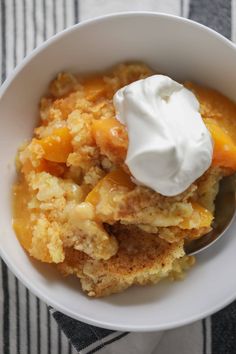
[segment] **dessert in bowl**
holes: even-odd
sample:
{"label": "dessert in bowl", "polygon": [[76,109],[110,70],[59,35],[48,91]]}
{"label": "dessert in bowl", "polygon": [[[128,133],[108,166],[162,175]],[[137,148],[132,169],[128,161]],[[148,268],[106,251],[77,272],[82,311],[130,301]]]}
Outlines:
{"label": "dessert in bowl", "polygon": [[14,206],[13,225],[20,242],[30,255],[43,262],[57,264],[60,271],[66,275],[75,274],[80,279],[83,290],[90,296],[104,296],[124,290],[134,284],[154,284],[165,278],[178,279],[194,263],[194,258],[185,255],[184,242],[203,237],[210,231],[214,215],[214,201],[218,191],[220,178],[234,173],[236,166],[236,143],[233,130],[236,105],[218,92],[189,83],[185,85],[195,92],[199,99],[188,89],[166,76],[154,74],[145,64],[120,64],[109,73],[97,75],[82,79],[70,73],[60,73],[50,85],[47,96],[40,100],[40,122],[31,141],[24,143],[19,150],[17,157],[19,180],[14,187]]}
{"label": "dessert in bowl", "polygon": [[[233,128],[234,104],[220,94],[203,87],[212,87],[232,99],[234,77],[226,71],[223,76],[221,63],[210,60],[206,44],[211,45],[211,60],[221,47],[222,62],[227,58],[229,65],[234,62],[234,47],[215,33],[191,22],[163,15],[147,14],[132,14],[111,17],[87,23],[65,33],[48,43],[21,68],[10,83],[4,88],[0,106],[1,114],[16,122],[15,125],[6,124],[5,137],[15,136],[10,147],[5,139],[1,140],[6,153],[3,160],[6,164],[14,157],[17,149],[25,138],[31,139],[20,150],[17,161],[18,168],[25,183],[17,184],[15,192],[21,198],[16,198],[15,229],[21,242],[31,255],[44,262],[55,263],[63,273],[79,275],[83,289],[91,296],[102,296],[123,290],[133,284],[155,283],[164,277],[179,278],[193,263],[193,258],[185,257],[183,247],[184,237],[194,238],[202,236],[210,230],[214,212],[214,200],[220,178],[234,170],[233,163]],[[198,259],[197,264],[183,282],[163,282],[156,286],[133,288],[121,294],[100,300],[91,300],[80,293],[77,278],[63,279],[53,265],[32,262],[22,250],[10,228],[10,222],[6,227],[8,237],[2,243],[2,255],[16,274],[35,292],[47,302],[73,317],[103,326],[122,329],[145,330],[168,328],[191,321],[213,311],[232,299],[235,294],[231,280],[221,273],[222,268],[223,252],[227,253],[227,267],[233,269],[233,237],[228,237],[219,253],[218,246]],[[140,155],[132,154],[129,123],[124,121],[122,101],[129,89],[117,98],[115,111],[112,98],[125,86],[153,77],[154,73],[161,73],[183,83],[187,80],[202,84],[185,84],[186,89],[200,102],[200,112],[204,121],[201,126],[207,134],[200,145],[203,159],[190,164],[197,169],[193,175],[185,164],[184,173],[187,178],[180,189],[170,191],[169,179],[164,179],[169,164],[163,164],[159,172],[158,182],[163,178],[162,184],[148,186],[145,178],[151,174],[139,175],[135,169],[135,161],[140,161]],[[209,297],[214,297],[214,305],[201,295],[200,289],[204,288],[214,276],[216,270],[223,287],[220,293],[208,288]],[[12,163],[6,183],[4,175],[2,180],[3,201],[11,200],[9,193],[15,168]],[[101,35],[110,50],[103,53],[94,60],[94,55],[99,49],[98,39]],[[177,28],[181,41],[181,53],[174,48],[174,34]],[[76,42],[81,51],[73,57],[62,53],[73,47]],[[189,44],[196,38],[203,39],[196,50],[188,51]],[[125,64],[109,70],[117,62],[134,62],[134,58],[148,64]],[[5,203],[0,220],[8,220],[11,214]],[[152,167],[153,146],[147,152],[150,159],[145,159],[148,168]],[[37,103],[41,96],[41,122],[37,121]],[[168,28],[165,44],[160,35],[162,26]],[[201,311],[192,306],[196,299],[201,302]],[[222,128],[226,135],[228,148],[221,154],[225,139]],[[118,31],[123,46],[116,49]],[[123,36],[131,23],[132,30],[128,37]],[[219,154],[212,150],[211,135]],[[196,105],[192,102],[193,114],[199,114]],[[199,49],[203,56],[202,61],[196,60]],[[186,150],[186,156],[191,156],[191,143]],[[92,71],[101,72],[106,70],[105,74],[93,76]],[[145,32],[139,30],[140,20],[145,26]],[[48,93],[45,87],[54,78]],[[198,137],[194,131],[191,137],[197,142]],[[176,153],[175,163],[183,155]],[[174,157],[164,151],[166,159]],[[26,90],[19,90],[24,81]],[[35,135],[32,139],[32,131],[36,126]],[[74,76],[65,72],[83,74]],[[183,152],[181,138],[178,142]],[[21,120],[15,119],[16,111]],[[140,141],[140,147],[148,142]],[[29,222],[20,223],[21,218]],[[61,59],[55,62],[55,55]],[[159,316],[153,317],[154,310]],[[134,44],[130,48],[131,37]],[[154,50],[154,42],[159,51]],[[14,97],[14,105],[10,104]],[[55,79],[58,72],[62,73]]]}

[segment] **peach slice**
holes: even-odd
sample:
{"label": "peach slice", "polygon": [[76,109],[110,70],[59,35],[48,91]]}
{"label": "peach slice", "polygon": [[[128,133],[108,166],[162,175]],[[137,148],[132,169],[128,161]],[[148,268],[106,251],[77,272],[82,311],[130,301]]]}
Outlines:
{"label": "peach slice", "polygon": [[62,163],[67,161],[68,155],[73,151],[72,142],[71,143],[72,138],[68,128],[64,127],[65,128],[59,128],[54,130],[52,134],[52,135],[49,136],[37,141],[42,147],[44,151],[44,158],[47,160],[54,162]]}
{"label": "peach slice", "polygon": [[102,194],[101,192],[105,184],[109,184],[109,190],[112,191],[118,187],[121,186],[127,188],[129,191],[133,189],[135,185],[131,180],[129,175],[125,173],[122,169],[117,169],[109,173],[102,179],[98,182],[98,183],[87,196],[85,200],[85,201],[90,203],[95,206],[98,204]]}
{"label": "peach slice", "polygon": [[31,171],[40,172],[47,172],[54,176],[55,176],[59,177],[63,175],[66,169],[66,166],[62,164],[57,163],[45,160],[45,159],[40,160],[38,165],[35,167],[34,167],[29,159],[23,164],[21,171],[24,175],[28,175]]}
{"label": "peach slice", "polygon": [[213,220],[213,216],[211,212],[199,204],[195,202],[192,202],[193,212],[191,216],[183,220],[181,224],[179,226],[183,229],[188,229],[195,228],[196,218],[198,218],[200,215],[200,223],[198,219],[197,226],[197,228],[205,228],[210,227]]}
{"label": "peach slice", "polygon": [[216,166],[219,166],[236,170],[236,146],[235,142],[228,131],[215,120],[211,119],[205,119],[205,123],[212,136],[214,143],[213,159],[212,164]]}
{"label": "peach slice", "polygon": [[29,221],[30,219],[30,210],[27,206],[30,199],[30,195],[29,192],[28,187],[25,181],[17,184],[13,187],[13,212],[14,216],[13,223],[13,227],[17,235],[18,239],[21,244],[26,250],[30,249],[32,242],[32,234],[31,225]]}
{"label": "peach slice", "polygon": [[94,137],[95,141],[97,145],[100,149],[102,154],[105,154],[113,160],[113,154],[116,158],[116,162],[123,162],[126,156],[128,145],[128,137],[127,132],[125,126],[120,123],[116,118],[107,118],[109,119],[98,120],[94,120],[92,124],[92,133]]}
{"label": "peach slice", "polygon": [[200,103],[200,112],[206,125],[212,136],[214,143],[213,160],[212,165],[227,168],[232,170],[236,170],[236,125],[235,121],[236,113],[236,104],[228,98],[224,96],[219,92],[215,90],[199,86],[199,85],[188,82],[184,85],[193,91]]}
{"label": "peach slice", "polygon": [[85,98],[90,101],[94,101],[106,95],[107,89],[107,85],[104,80],[102,76],[97,75],[90,78],[85,79],[84,83],[83,84],[84,88]]}

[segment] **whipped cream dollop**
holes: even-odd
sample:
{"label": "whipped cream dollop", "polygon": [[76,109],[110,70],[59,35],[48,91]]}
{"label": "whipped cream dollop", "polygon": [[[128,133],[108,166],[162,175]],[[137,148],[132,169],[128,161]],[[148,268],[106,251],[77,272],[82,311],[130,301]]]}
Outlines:
{"label": "whipped cream dollop", "polygon": [[210,134],[205,125],[199,112],[199,102],[193,93],[177,82],[164,75],[154,75],[145,79],[141,79],[126,86],[117,91],[113,98],[114,105],[116,110],[116,118],[127,127],[129,142],[126,163],[137,182],[149,187],[165,196],[174,196],[184,191],[207,170],[212,161],[213,143]]}

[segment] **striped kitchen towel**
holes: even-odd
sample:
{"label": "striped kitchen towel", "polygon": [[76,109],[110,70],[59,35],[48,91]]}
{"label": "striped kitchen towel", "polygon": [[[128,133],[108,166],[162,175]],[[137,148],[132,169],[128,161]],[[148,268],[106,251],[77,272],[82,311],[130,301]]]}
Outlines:
{"label": "striped kitchen towel", "polygon": [[[0,354],[66,354],[84,353],[118,354],[122,353],[135,354],[236,354],[236,303],[232,304],[225,309],[206,319],[178,329],[163,332],[145,333],[131,333],[112,331],[91,326],[72,319],[48,307],[25,288],[13,275],[2,261],[0,265]],[[37,46],[52,35],[82,20],[113,12],[141,10],[163,12],[188,17],[211,27],[236,42],[236,0],[69,0],[0,0],[0,73],[2,82],[18,63]]]}

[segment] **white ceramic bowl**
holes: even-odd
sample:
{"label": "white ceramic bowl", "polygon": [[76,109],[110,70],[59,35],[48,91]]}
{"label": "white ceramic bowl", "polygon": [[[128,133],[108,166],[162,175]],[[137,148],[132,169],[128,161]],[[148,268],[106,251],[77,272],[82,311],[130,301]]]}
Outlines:
{"label": "white ceramic bowl", "polygon": [[80,292],[79,281],[75,278],[63,279],[53,267],[30,259],[19,245],[11,226],[11,186],[15,178],[14,158],[18,147],[24,139],[30,137],[37,120],[38,101],[50,81],[59,71],[68,70],[75,72],[88,72],[107,69],[117,63],[129,60],[139,60],[144,61],[159,72],[164,73],[178,80],[192,80],[219,90],[236,101],[236,50],[233,44],[212,30],[188,20],[162,14],[148,13],[128,13],[103,17],[74,26],[49,40],[31,54],[16,70],[1,89],[0,104],[0,159],[1,163],[0,182],[0,239],[1,255],[15,275],[34,293],[53,307],[74,318],[95,325],[119,330],[146,331],[167,329],[183,325],[204,317],[218,310],[236,298],[236,285],[234,274],[236,267],[236,223],[232,225],[221,241],[198,257],[196,266],[188,274],[184,281],[172,283],[166,282],[150,287],[134,287],[125,292],[102,299],[90,299]]}

